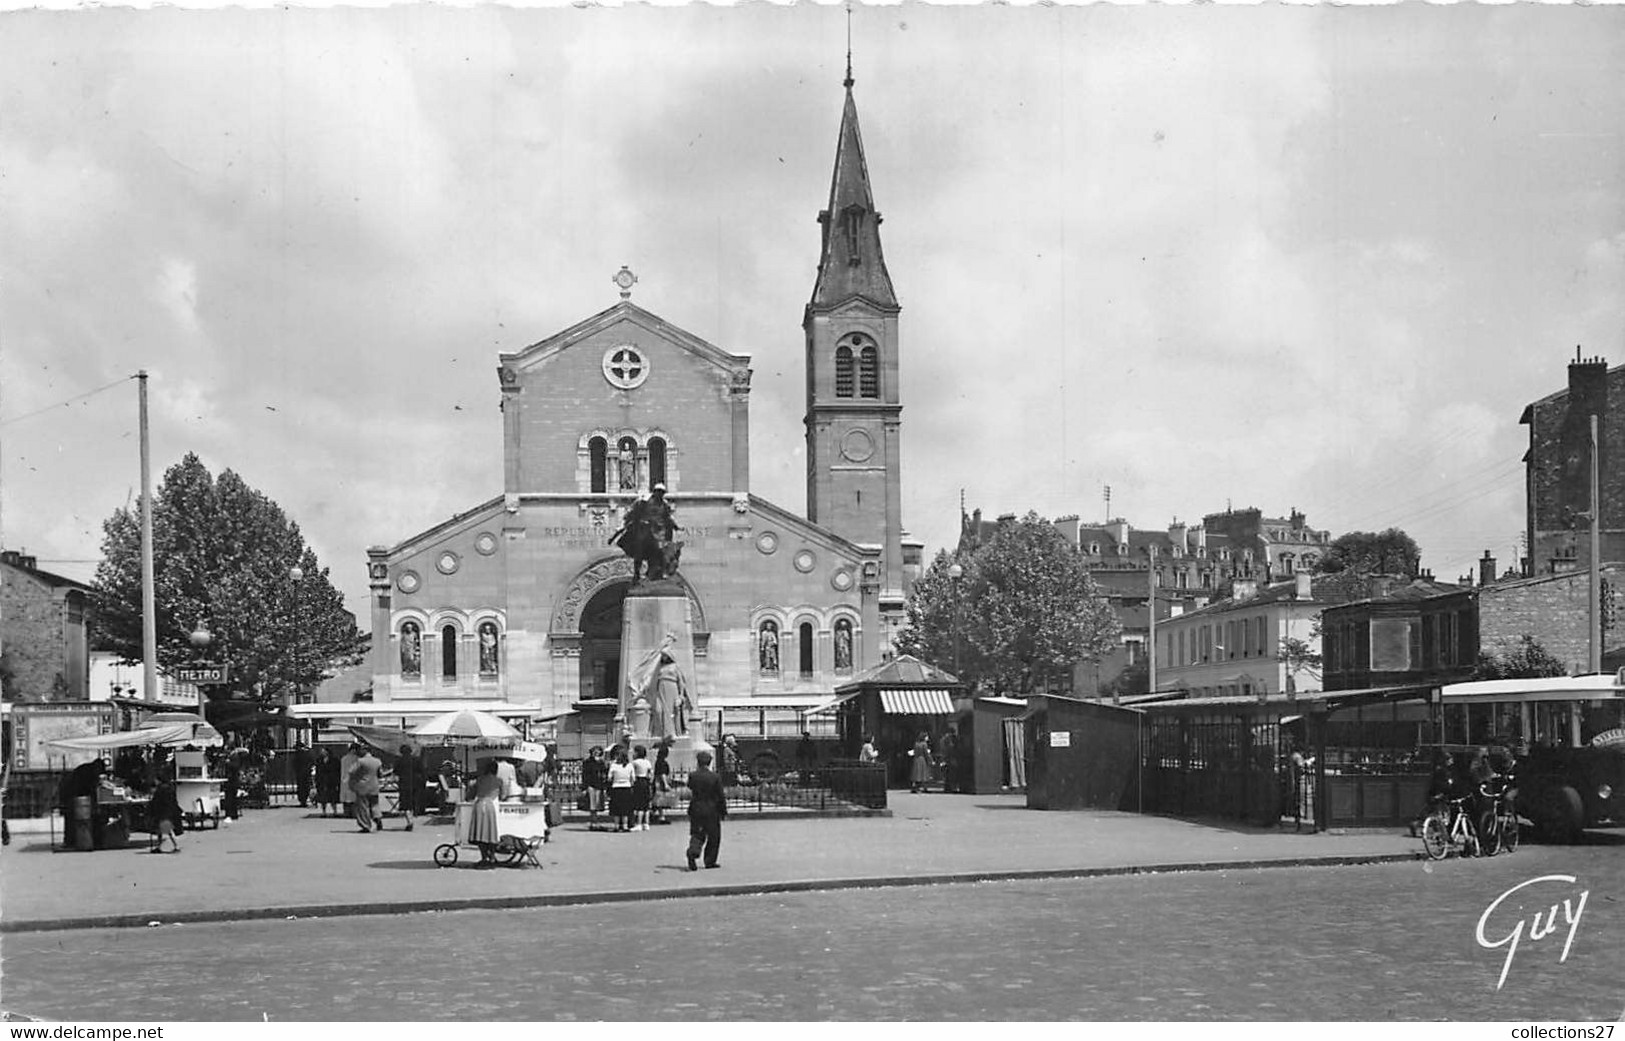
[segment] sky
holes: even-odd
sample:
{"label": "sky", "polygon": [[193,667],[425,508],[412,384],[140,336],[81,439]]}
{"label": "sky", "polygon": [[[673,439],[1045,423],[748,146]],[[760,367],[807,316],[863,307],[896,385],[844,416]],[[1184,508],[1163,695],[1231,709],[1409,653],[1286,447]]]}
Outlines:
{"label": "sky", "polygon": [[[1625,362],[1625,7],[1402,5],[1398,7],[857,7],[851,19],[854,88],[888,265],[901,305],[903,523],[932,553],[957,539],[959,510],[1107,517],[1147,529],[1247,505],[1279,517],[1296,508],[1330,533],[1403,527],[1441,580],[1466,574],[1486,548],[1507,566],[1523,532],[1523,406],[1564,387],[1574,351]],[[91,578],[105,519],[140,492],[135,371],[149,372],[154,482],[187,452],[238,474],[289,512],[365,626],[365,547],[398,543],[503,491],[497,359],[615,304],[618,267],[637,272],[634,302],[726,350],[753,356],[752,491],[804,512],[802,309],[811,293],[842,105],[848,18],[839,6],[11,11],[0,19],[0,542],[69,577]]]}

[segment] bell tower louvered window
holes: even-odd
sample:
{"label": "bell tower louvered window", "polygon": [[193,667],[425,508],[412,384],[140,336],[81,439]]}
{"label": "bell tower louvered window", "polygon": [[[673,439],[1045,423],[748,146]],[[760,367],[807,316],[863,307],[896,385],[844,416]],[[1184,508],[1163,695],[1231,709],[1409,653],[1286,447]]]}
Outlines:
{"label": "bell tower louvered window", "polygon": [[854,361],[852,348],[845,344],[841,344],[837,349],[835,359],[835,388],[836,396],[842,398],[850,398],[854,396]]}

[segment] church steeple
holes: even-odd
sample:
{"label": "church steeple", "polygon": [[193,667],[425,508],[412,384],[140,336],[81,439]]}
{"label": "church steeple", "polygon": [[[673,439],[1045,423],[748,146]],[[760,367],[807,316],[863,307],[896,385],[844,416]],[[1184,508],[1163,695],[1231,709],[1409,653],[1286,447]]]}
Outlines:
{"label": "church steeple", "polygon": [[808,309],[829,308],[857,295],[883,308],[896,308],[897,303],[883,257],[879,234],[880,214],[875,211],[863,149],[854,97],[849,51],[845,90],[845,104],[839,135],[828,208],[819,215],[823,239],[818,275]]}

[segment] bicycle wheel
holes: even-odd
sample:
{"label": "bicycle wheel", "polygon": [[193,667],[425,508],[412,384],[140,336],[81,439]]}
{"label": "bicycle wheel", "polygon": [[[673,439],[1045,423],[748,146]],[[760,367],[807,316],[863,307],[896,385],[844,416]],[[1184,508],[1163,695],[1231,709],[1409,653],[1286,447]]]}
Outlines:
{"label": "bicycle wheel", "polygon": [[1519,842],[1519,823],[1517,815],[1513,812],[1506,812],[1501,814],[1499,828],[1501,847],[1504,851],[1510,853],[1517,849]]}
{"label": "bicycle wheel", "polygon": [[1439,813],[1429,813],[1422,822],[1421,835],[1426,855],[1432,860],[1442,860],[1446,857],[1450,844],[1445,820]]}
{"label": "bicycle wheel", "polygon": [[454,844],[440,844],[433,852],[433,860],[437,867],[450,867],[455,865],[458,859],[458,850]]}
{"label": "bicycle wheel", "polygon": [[1483,813],[1478,822],[1478,829],[1476,834],[1479,838],[1481,852],[1486,856],[1493,857],[1503,850],[1498,816],[1493,810]]}

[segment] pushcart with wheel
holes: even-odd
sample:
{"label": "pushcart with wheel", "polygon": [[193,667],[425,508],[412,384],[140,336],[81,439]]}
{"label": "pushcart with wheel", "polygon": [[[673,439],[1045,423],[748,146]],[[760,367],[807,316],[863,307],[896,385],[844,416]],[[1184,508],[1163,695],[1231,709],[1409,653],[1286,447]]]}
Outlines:
{"label": "pushcart with wheel", "polygon": [[[516,867],[528,865],[542,868],[536,853],[550,838],[545,801],[526,799],[501,800],[497,805],[500,842],[496,848],[498,863]],[[454,837],[452,842],[438,844],[433,851],[433,861],[439,867],[452,867],[458,863],[460,850],[465,849],[477,851],[478,847],[468,841],[469,826],[473,808],[472,803],[458,803],[455,807]]]}

